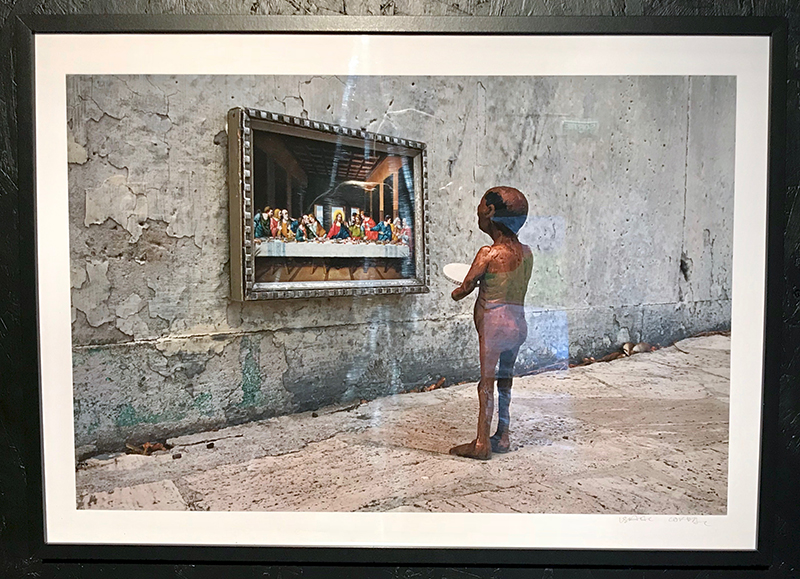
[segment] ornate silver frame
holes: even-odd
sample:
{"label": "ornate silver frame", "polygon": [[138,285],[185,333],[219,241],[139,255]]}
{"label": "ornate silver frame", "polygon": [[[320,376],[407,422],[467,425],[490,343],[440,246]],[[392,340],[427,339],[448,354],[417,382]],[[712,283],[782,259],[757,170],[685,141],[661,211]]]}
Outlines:
{"label": "ornate silver frame", "polygon": [[[429,246],[427,242],[428,217],[427,154],[425,143],[309,119],[250,108],[237,107],[230,110],[227,118],[228,138],[228,174],[231,263],[231,298],[236,301],[392,294],[414,294],[428,292],[428,273],[430,269]],[[255,281],[255,266],[253,214],[253,128],[261,128],[286,134],[317,132],[323,135],[332,135],[351,143],[370,142],[370,148],[385,152],[413,153],[414,185],[414,249],[415,277],[401,280],[272,282],[267,283]]]}

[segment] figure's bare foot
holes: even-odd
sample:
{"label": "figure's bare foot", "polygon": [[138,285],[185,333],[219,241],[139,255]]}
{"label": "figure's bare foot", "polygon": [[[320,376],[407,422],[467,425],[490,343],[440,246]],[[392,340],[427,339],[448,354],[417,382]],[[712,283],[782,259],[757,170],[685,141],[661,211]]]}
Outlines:
{"label": "figure's bare foot", "polygon": [[469,443],[456,446],[450,449],[450,454],[470,458],[481,460],[489,460],[492,455],[491,445],[481,444],[476,439]]}
{"label": "figure's bare foot", "polygon": [[492,451],[498,453],[504,453],[508,452],[510,448],[510,444],[508,432],[507,431],[503,433],[496,432],[490,439]]}

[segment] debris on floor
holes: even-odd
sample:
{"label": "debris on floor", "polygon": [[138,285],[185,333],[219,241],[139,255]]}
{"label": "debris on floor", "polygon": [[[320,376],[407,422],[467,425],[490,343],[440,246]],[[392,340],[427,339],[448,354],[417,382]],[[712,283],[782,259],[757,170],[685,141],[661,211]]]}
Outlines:
{"label": "debris on floor", "polygon": [[600,362],[609,362],[623,357],[627,357],[639,353],[656,351],[659,348],[646,342],[640,342],[636,344],[629,342],[625,342],[619,349],[608,354],[598,359],[591,357],[587,357],[583,358],[582,362],[577,364],[569,364],[570,368],[578,367]]}
{"label": "debris on floor", "polygon": [[172,448],[172,446],[165,443],[157,442],[153,443],[149,442],[145,442],[142,446],[137,446],[126,442],[126,452],[129,454],[139,454],[148,456],[157,451],[166,451]]}

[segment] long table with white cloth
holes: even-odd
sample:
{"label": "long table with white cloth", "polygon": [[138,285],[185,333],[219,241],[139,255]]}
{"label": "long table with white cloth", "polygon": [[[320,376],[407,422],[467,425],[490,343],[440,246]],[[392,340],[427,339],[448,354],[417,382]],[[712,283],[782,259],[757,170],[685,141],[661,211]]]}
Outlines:
{"label": "long table with white cloth", "polygon": [[405,245],[362,242],[352,243],[345,242],[339,243],[330,241],[322,242],[309,241],[305,242],[264,241],[256,244],[255,257],[285,258],[406,258],[410,257],[409,247]]}

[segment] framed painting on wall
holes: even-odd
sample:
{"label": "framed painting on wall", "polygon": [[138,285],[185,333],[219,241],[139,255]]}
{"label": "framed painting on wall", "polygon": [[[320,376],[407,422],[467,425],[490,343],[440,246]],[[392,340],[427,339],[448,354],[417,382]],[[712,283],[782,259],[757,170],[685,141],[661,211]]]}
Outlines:
{"label": "framed painting on wall", "polygon": [[425,145],[400,138],[272,112],[235,108],[228,113],[231,237],[232,293],[236,299],[248,299],[410,293],[426,291],[424,248]]}

